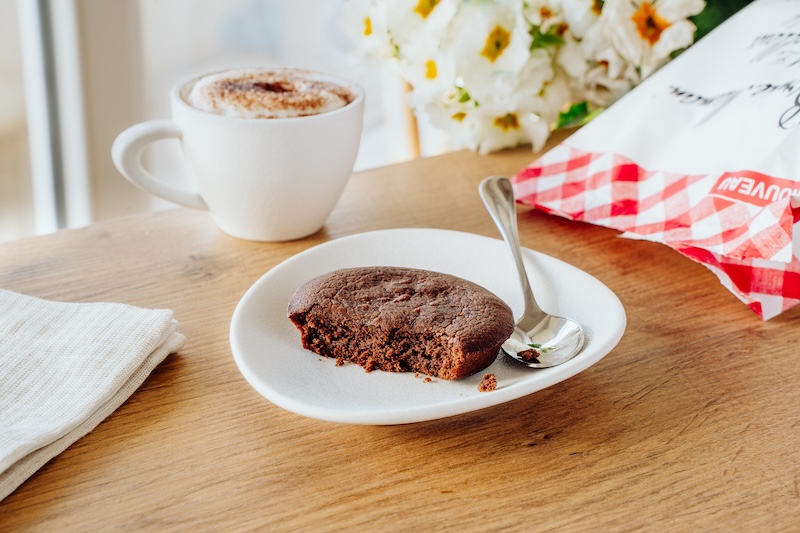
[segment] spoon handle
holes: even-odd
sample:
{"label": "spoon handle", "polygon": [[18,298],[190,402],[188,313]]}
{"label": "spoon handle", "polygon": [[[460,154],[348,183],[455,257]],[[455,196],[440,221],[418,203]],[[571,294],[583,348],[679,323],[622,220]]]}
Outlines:
{"label": "spoon handle", "polygon": [[522,257],[517,228],[516,208],[512,183],[504,176],[492,176],[484,179],[479,186],[480,195],[490,215],[506,243],[515,263],[522,289],[524,301],[524,308],[522,316],[529,324],[518,324],[524,328],[530,328],[544,320],[547,316],[537,304],[532,291]]}

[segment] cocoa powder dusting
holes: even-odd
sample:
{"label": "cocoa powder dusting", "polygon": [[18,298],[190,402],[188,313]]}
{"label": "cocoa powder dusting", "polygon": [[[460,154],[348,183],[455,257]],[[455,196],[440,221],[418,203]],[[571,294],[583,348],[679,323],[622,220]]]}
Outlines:
{"label": "cocoa powder dusting", "polygon": [[245,72],[211,81],[201,88],[202,98],[215,109],[231,108],[264,118],[276,117],[282,112],[291,112],[291,116],[310,116],[346,106],[355,99],[355,95],[345,87],[332,82],[294,75],[289,72],[268,72]]}

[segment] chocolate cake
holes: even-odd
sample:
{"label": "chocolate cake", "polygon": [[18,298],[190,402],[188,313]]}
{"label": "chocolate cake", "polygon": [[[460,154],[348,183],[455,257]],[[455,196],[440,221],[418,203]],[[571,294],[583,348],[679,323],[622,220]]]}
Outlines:
{"label": "chocolate cake", "polygon": [[489,366],[495,359],[502,344],[514,330],[513,312],[501,299],[482,287],[466,280],[443,273],[400,267],[362,267],[337,270],[313,279],[298,288],[289,301],[288,316],[301,332],[303,347],[324,356],[337,359],[340,364],[347,361],[361,365],[368,371],[417,372],[447,380],[467,377]]}

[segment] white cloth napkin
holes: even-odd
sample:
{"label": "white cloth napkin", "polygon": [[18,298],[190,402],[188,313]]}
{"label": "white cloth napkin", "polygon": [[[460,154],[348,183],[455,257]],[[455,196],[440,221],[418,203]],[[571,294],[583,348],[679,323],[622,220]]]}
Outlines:
{"label": "white cloth napkin", "polygon": [[44,300],[0,289],[0,501],[48,461],[94,428],[124,402],[168,354],[175,352],[183,345],[185,337],[177,331],[178,325],[170,310],[145,309],[117,303],[66,303]]}

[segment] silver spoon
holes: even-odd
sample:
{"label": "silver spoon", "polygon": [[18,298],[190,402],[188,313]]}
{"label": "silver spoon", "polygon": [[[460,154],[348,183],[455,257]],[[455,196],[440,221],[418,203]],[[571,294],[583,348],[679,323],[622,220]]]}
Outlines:
{"label": "silver spoon", "polygon": [[524,297],[524,311],[516,323],[515,331],[502,347],[503,352],[526,365],[535,368],[545,368],[559,365],[573,358],[582,348],[584,341],[584,334],[580,325],[573,320],[548,314],[541,309],[535,300],[524,265],[517,231],[516,208],[512,184],[507,178],[500,176],[486,177],[480,184],[479,189],[481,198],[505,241],[513,257],[518,273]]}

